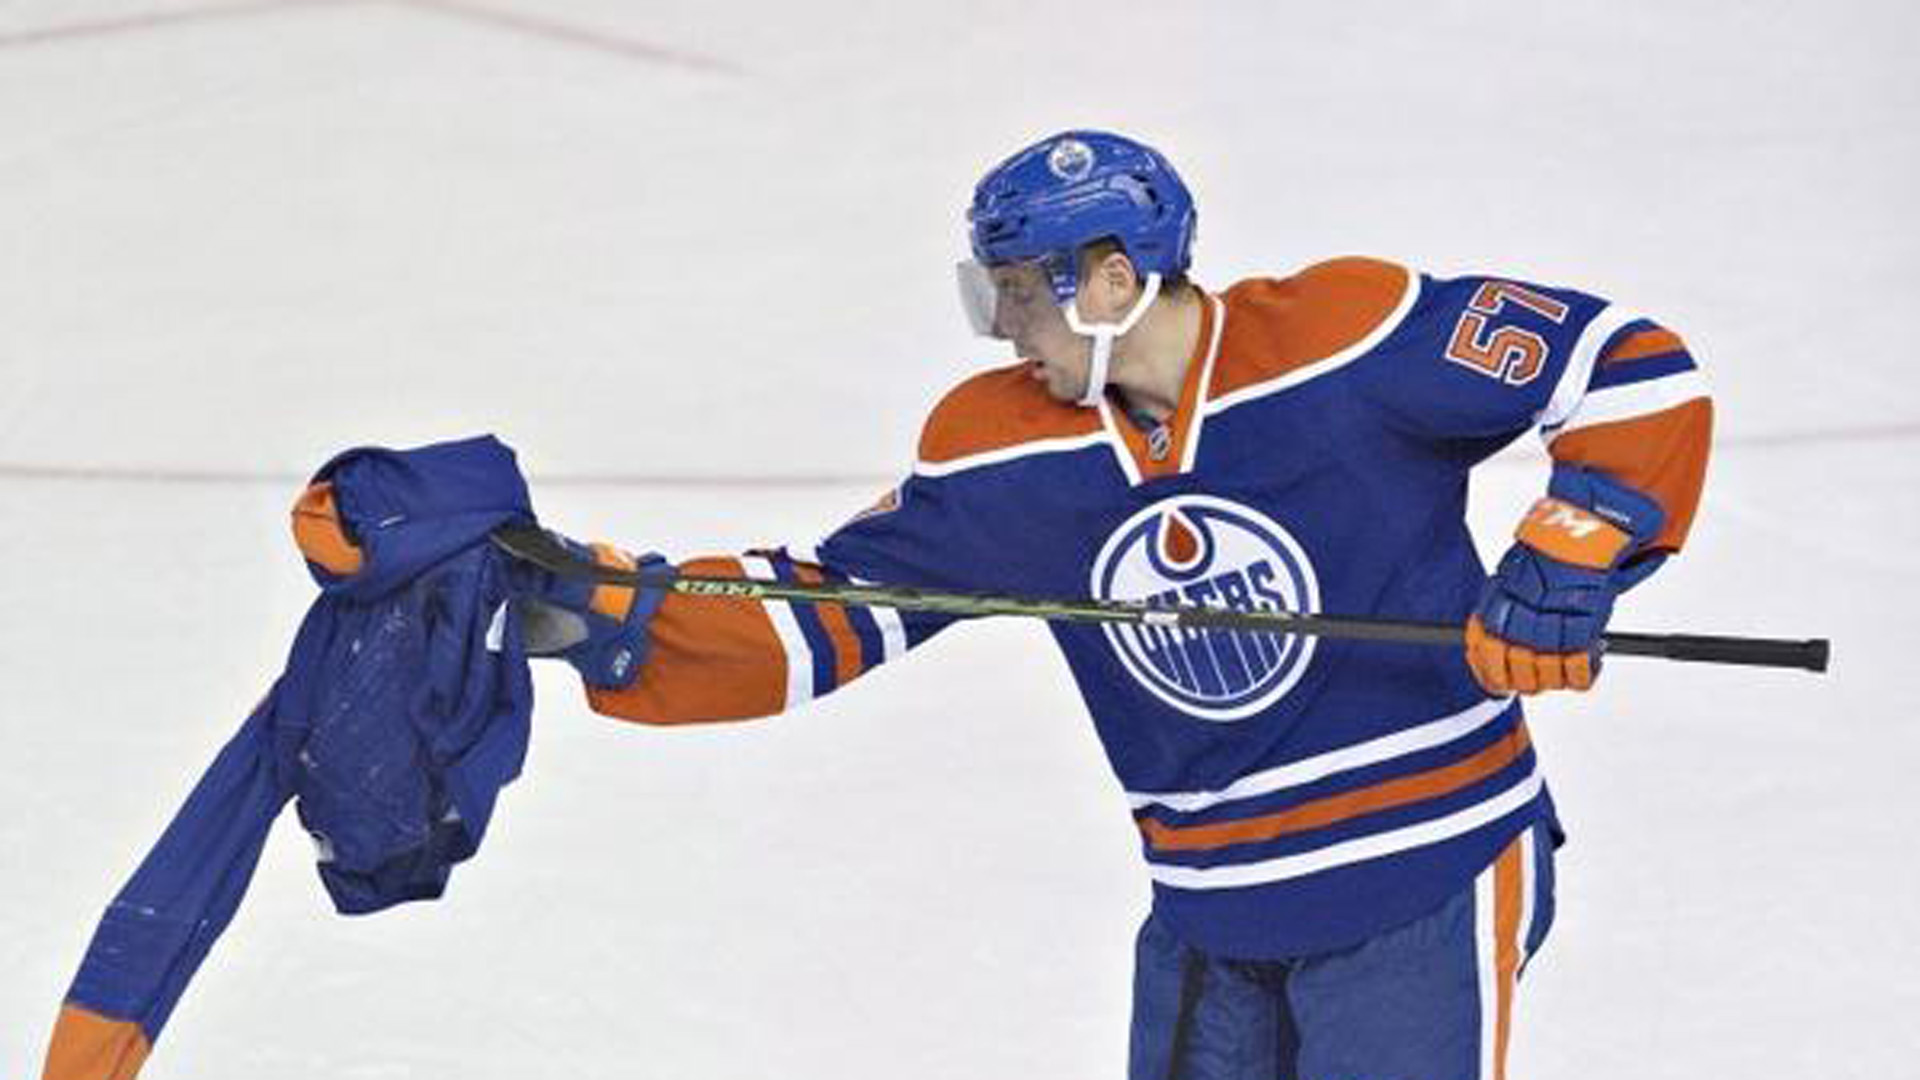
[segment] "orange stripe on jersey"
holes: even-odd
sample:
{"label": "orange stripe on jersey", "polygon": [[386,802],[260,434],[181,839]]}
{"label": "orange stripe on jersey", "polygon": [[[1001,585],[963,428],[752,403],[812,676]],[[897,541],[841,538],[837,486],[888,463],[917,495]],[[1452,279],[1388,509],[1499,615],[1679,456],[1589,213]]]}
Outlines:
{"label": "orange stripe on jersey", "polygon": [[[821,624],[834,650],[835,658],[835,688],[844,686],[862,673],[860,642],[843,605],[822,603],[814,606]],[[824,572],[813,565],[795,562],[794,567],[795,576],[802,582],[819,583],[825,580]]]}
{"label": "orange stripe on jersey", "polygon": [[1683,340],[1676,334],[1662,327],[1630,334],[1600,356],[1599,363],[1606,364],[1628,361],[1684,351],[1686,347]]}
{"label": "orange stripe on jersey", "polygon": [[1040,440],[1093,434],[1102,428],[1099,412],[1054,400],[1029,374],[1025,363],[978,373],[951,390],[928,417],[919,446],[919,459],[929,463],[942,463]]}
{"label": "orange stripe on jersey", "polygon": [[[589,705],[597,712],[617,718],[655,724],[673,724],[745,719],[779,713],[786,705],[787,660],[783,646],[761,602],[668,593],[650,623],[648,656],[635,683],[619,691],[588,688]],[[684,573],[732,577],[746,577],[739,560],[729,558],[694,559],[679,566]]]}
{"label": "orange stripe on jersey", "polygon": [[1518,759],[1531,744],[1524,724],[1506,736],[1468,758],[1452,764],[1302,804],[1282,812],[1247,819],[1201,826],[1171,827],[1150,818],[1141,819],[1140,827],[1153,847],[1163,851],[1193,851],[1263,841],[1333,825],[1352,818],[1442,796],[1487,778]]}
{"label": "orange stripe on jersey", "polygon": [[1322,262],[1286,279],[1256,279],[1236,284],[1222,295],[1227,307],[1226,326],[1208,399],[1220,398],[1240,389],[1268,381],[1332,355],[1362,340],[1395,310],[1409,287],[1410,274],[1398,265],[1374,259],[1351,257]]}
{"label": "orange stripe on jersey", "polygon": [[1670,551],[1678,550],[1686,541],[1703,487],[1712,429],[1712,407],[1709,399],[1699,398],[1647,415],[1567,431],[1555,438],[1550,449],[1553,459],[1603,470],[1616,480],[1653,497],[1666,513],[1666,525],[1649,546]]}
{"label": "orange stripe on jersey", "polygon": [[43,1067],[42,1080],[132,1080],[139,1072],[151,1049],[144,1032],[136,1022],[109,1019],[75,1005],[63,1005],[59,1014]]}
{"label": "orange stripe on jersey", "polygon": [[1172,437],[1165,454],[1156,460],[1151,449],[1149,433],[1142,431],[1126,417],[1119,417],[1115,426],[1124,444],[1133,457],[1142,480],[1177,474],[1185,457],[1199,410],[1206,359],[1213,339],[1214,303],[1203,295],[1200,300],[1201,320],[1193,352],[1188,359],[1180,398],[1173,414],[1165,420]]}

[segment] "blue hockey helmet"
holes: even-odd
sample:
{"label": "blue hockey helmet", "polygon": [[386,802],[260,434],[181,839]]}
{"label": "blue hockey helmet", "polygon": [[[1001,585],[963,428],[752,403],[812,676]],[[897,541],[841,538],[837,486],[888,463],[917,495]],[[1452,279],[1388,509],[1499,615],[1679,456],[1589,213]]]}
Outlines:
{"label": "blue hockey helmet", "polygon": [[1121,135],[1078,129],[1051,136],[1025,148],[988,172],[976,187],[968,216],[973,254],[986,267],[1036,260],[1046,267],[1056,300],[1066,304],[1077,292],[1078,254],[1086,244],[1105,239],[1117,241],[1140,273],[1175,277],[1187,270],[1197,219],[1192,197],[1170,163],[1156,150]]}

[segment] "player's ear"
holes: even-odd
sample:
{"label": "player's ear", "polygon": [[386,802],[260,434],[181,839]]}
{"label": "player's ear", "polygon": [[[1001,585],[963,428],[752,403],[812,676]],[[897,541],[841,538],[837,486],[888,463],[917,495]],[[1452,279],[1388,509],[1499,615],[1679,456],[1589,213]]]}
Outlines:
{"label": "player's ear", "polygon": [[1141,287],[1140,279],[1130,259],[1122,252],[1117,250],[1108,253],[1097,260],[1088,279],[1096,285],[1096,294],[1102,308],[1101,315],[1108,319],[1117,319],[1130,309],[1137,298]]}

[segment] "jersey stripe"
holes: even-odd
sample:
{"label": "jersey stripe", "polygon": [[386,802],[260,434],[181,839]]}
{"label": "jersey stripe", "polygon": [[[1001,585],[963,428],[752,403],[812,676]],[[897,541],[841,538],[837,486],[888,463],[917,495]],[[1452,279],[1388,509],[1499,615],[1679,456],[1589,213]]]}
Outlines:
{"label": "jersey stripe", "polygon": [[1576,340],[1574,347],[1546,406],[1535,418],[1535,423],[1543,429],[1552,429],[1564,424],[1580,404],[1587,393],[1594,367],[1604,346],[1615,339],[1622,330],[1635,323],[1645,321],[1635,314],[1615,306],[1610,306],[1603,309],[1591,319]]}
{"label": "jersey stripe", "polygon": [[1180,472],[1192,472],[1195,468],[1202,431],[1208,410],[1204,407],[1213,382],[1213,377],[1227,318],[1226,306],[1218,297],[1207,293],[1212,318],[1211,334],[1199,383],[1200,395],[1196,402],[1180,465]]}
{"label": "jersey stripe", "polygon": [[1269,884],[1393,854],[1460,836],[1503,818],[1530,805],[1543,789],[1543,779],[1537,770],[1530,770],[1518,781],[1498,795],[1445,816],[1405,827],[1358,837],[1316,849],[1255,862],[1207,867],[1175,866],[1149,861],[1152,879],[1170,887],[1197,890],[1211,890]]}
{"label": "jersey stripe", "polygon": [[[845,609],[848,620],[858,640],[859,650],[859,663],[862,671],[870,670],[886,661],[885,647],[880,627],[875,617],[875,609],[855,605]],[[840,575],[833,575],[838,580]]]}
{"label": "jersey stripe", "polygon": [[[770,606],[787,608],[806,642],[810,654],[812,679],[811,692],[814,697],[824,696],[835,688],[837,660],[834,644],[825,627],[820,607],[812,603],[776,604]],[[767,559],[781,582],[808,581],[788,555],[775,552]]]}
{"label": "jersey stripe", "polygon": [[1696,368],[1655,380],[1596,390],[1586,395],[1560,425],[1546,435],[1549,445],[1564,434],[1591,426],[1625,420],[1665,410],[1694,399],[1707,397],[1710,391],[1705,375]]}
{"label": "jersey stripe", "polygon": [[[781,603],[760,604],[771,622],[785,654],[787,683],[783,708],[791,709],[814,698],[815,675],[813,653],[807,642],[806,636],[795,618],[792,605]],[[763,557],[748,556],[741,561],[749,576],[779,577],[770,561]]]}
{"label": "jersey stripe", "polygon": [[923,477],[943,477],[990,465],[1000,464],[1039,454],[1071,452],[1099,446],[1113,438],[1110,431],[1104,428],[1091,434],[1057,438],[1040,439],[973,455],[937,462],[922,459],[916,462],[913,472]]}
{"label": "jersey stripe", "polygon": [[1603,365],[1639,360],[1687,351],[1684,342],[1677,334],[1648,320],[1628,328],[1626,333],[1616,336],[1616,340],[1603,349],[1600,360]]}
{"label": "jersey stripe", "polygon": [[1317,799],[1277,813],[1203,825],[1175,827],[1147,817],[1139,824],[1155,851],[1196,851],[1266,841],[1336,825],[1348,820],[1452,794],[1492,777],[1519,759],[1531,746],[1525,725],[1518,725],[1510,733],[1466,758],[1418,773],[1396,777],[1370,786]]}
{"label": "jersey stripe", "polygon": [[1589,394],[1617,386],[1634,384],[1677,375],[1696,368],[1693,358],[1685,350],[1622,362],[1603,363],[1597,367],[1589,387]]}
{"label": "jersey stripe", "polygon": [[1502,719],[1515,704],[1514,698],[1485,700],[1465,710],[1387,735],[1244,776],[1220,790],[1172,793],[1128,793],[1128,797],[1135,810],[1157,805],[1182,813],[1192,813],[1230,802],[1265,796],[1344,772],[1380,763],[1458,740]]}
{"label": "jersey stripe", "polygon": [[[847,608],[842,604],[823,603],[796,605],[814,616],[821,630],[825,649],[830,657],[830,663],[826,665],[829,675],[824,685],[816,674],[816,695],[825,694],[851,681],[864,671],[861,660],[861,643],[849,619]],[[797,579],[808,584],[818,584],[826,580],[826,575],[818,566],[794,563],[792,570]],[[810,635],[809,640],[814,642],[817,651],[824,646]]]}

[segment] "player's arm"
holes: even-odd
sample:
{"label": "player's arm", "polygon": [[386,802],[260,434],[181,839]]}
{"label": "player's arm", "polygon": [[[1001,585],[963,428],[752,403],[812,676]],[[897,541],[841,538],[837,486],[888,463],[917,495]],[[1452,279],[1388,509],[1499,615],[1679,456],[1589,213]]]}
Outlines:
{"label": "player's arm", "polygon": [[1546,491],[1517,528],[1514,543],[1491,574],[1469,623],[1469,661],[1482,685],[1495,694],[1590,686],[1599,666],[1598,642],[1618,595],[1647,577],[1684,544],[1701,493],[1711,428],[1711,405],[1693,355],[1672,331],[1584,293],[1494,278],[1476,277],[1427,282],[1391,368],[1378,368],[1365,383],[1394,431],[1466,462],[1478,461],[1533,427],[1547,440],[1555,464]]}
{"label": "player's arm", "polygon": [[1548,490],[1520,523],[1514,543],[1488,580],[1469,625],[1468,659],[1483,686],[1494,693],[1590,688],[1600,664],[1599,641],[1617,596],[1652,575],[1687,540],[1703,488],[1712,429],[1712,404],[1694,358],[1678,334],[1649,320],[1615,315],[1591,331],[1592,361],[1568,369],[1540,426],[1554,463]]}
{"label": "player's arm", "polygon": [[[522,624],[531,652],[564,658],[579,671],[592,709],[607,716],[651,724],[670,725],[740,720],[779,714],[832,692],[934,636],[951,618],[829,603],[796,603],[719,598],[569,581],[529,568],[526,572]],[[687,574],[808,582],[881,580],[927,584],[941,582],[941,500],[922,481],[911,479],[818,544],[689,559],[676,567]],[[602,563],[630,568],[667,565],[658,555],[637,559],[608,544],[580,547]]]}

